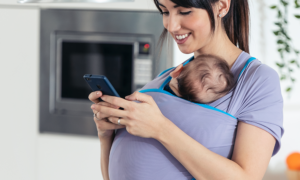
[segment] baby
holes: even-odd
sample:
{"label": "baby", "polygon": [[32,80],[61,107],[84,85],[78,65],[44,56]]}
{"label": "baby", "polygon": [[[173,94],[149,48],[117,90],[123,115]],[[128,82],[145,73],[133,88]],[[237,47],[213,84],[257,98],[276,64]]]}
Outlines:
{"label": "baby", "polygon": [[228,65],[226,61],[218,57],[210,55],[200,55],[190,62],[184,66],[181,63],[173,72],[169,73],[172,78],[169,83],[169,87],[166,85],[165,89],[178,96],[190,101],[198,103],[207,104],[212,102],[222,97],[228,93],[230,89],[234,86],[234,77],[230,70]]}

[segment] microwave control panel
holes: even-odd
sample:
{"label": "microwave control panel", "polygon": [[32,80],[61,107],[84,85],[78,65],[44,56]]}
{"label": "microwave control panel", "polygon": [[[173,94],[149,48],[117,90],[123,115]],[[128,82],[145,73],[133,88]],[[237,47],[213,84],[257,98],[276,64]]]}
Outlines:
{"label": "microwave control panel", "polygon": [[152,79],[152,60],[150,59],[136,59],[134,65],[134,80],[135,84],[139,86],[144,85],[151,81]]}

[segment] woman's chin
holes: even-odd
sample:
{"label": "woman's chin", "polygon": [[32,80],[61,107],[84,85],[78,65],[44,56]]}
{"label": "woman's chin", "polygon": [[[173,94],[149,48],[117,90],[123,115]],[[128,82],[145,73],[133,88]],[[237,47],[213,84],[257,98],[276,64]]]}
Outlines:
{"label": "woman's chin", "polygon": [[178,46],[179,50],[183,53],[186,54],[190,54],[194,52],[194,51],[188,48],[184,47]]}

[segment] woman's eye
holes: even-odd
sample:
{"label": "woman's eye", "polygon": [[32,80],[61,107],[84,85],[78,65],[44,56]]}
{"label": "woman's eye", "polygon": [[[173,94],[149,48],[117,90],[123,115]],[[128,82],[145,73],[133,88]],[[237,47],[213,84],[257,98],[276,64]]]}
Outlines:
{"label": "woman's eye", "polygon": [[161,12],[162,15],[168,15],[170,13],[168,12]]}
{"label": "woman's eye", "polygon": [[180,12],[180,14],[185,15],[187,15],[191,13],[191,11],[186,11],[188,12]]}

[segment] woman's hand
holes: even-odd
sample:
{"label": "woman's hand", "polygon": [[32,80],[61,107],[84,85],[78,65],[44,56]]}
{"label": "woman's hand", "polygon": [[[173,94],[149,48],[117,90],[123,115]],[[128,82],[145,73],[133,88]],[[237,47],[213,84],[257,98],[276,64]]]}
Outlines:
{"label": "woman's hand", "polygon": [[[126,129],[130,134],[146,138],[157,138],[159,134],[163,129],[164,125],[171,121],[165,118],[159,109],[152,97],[148,95],[139,92],[135,92],[124,99],[116,97],[105,95],[101,97],[104,101],[117,107],[121,107],[125,110],[120,110],[117,108],[113,108],[99,104],[94,104],[92,107],[93,110],[97,111],[101,114],[105,114],[108,119],[115,124],[117,124],[120,117],[120,124],[126,126]],[[134,102],[139,101],[141,102]]]}
{"label": "woman's hand", "polygon": [[[107,116],[108,118],[108,115],[104,113],[100,113],[99,111],[93,109],[94,117],[94,121],[95,121],[98,133],[98,137],[101,139],[102,138],[111,138],[113,134],[115,129],[118,129],[123,128],[126,126],[114,124],[108,121]],[[96,91],[98,92],[94,92],[90,93],[89,98],[91,101],[100,106],[110,107],[111,108],[118,109],[119,107],[106,102],[100,102],[98,98],[102,96],[102,92],[100,91]]]}

